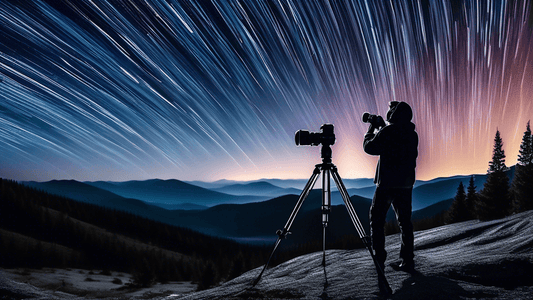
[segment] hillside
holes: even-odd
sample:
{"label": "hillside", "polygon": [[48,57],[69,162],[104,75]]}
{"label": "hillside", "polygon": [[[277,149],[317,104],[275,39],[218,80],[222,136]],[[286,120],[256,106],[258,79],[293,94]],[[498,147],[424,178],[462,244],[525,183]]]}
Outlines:
{"label": "hillside", "polygon": [[[386,266],[385,272],[393,291],[392,299],[529,299],[533,293],[533,230],[533,210],[502,219],[488,222],[471,221],[453,224],[415,233],[415,258],[417,273],[411,275]],[[183,297],[168,297],[168,299],[257,298],[354,299],[379,299],[376,274],[371,258],[366,249],[355,250],[327,250],[326,278],[321,263],[322,253],[318,252],[301,256],[267,270],[255,288],[250,288],[250,283],[262,269],[257,268],[215,288]],[[386,238],[386,248],[389,253],[388,263],[395,261],[399,253],[399,235],[393,235]],[[323,285],[327,277],[328,286]]]}
{"label": "hillside", "polygon": [[[277,237],[275,233],[277,229],[282,229],[290,215],[298,199],[298,195],[286,195],[269,200],[260,202],[243,204],[230,204],[218,205],[204,210],[190,211],[173,211],[174,216],[184,226],[203,233],[230,238],[241,242],[273,243]],[[322,195],[320,190],[312,190],[295,219],[291,230],[294,234],[287,240],[289,244],[320,240],[322,231],[321,212]],[[344,204],[332,205],[327,233],[329,242],[334,243],[349,235],[356,235]],[[443,215],[449,208],[453,200],[448,199],[413,212],[412,219],[416,230],[425,229],[443,224]],[[350,199],[363,226],[369,233],[369,211],[371,204],[371,199],[351,195]],[[394,228],[396,223],[392,207],[387,213],[387,220]],[[394,229],[389,232],[394,233],[398,229]]]}
{"label": "hillside", "polygon": [[[268,242],[273,242],[277,236],[275,234],[276,230],[282,229],[294,208],[299,196],[295,195],[286,195],[262,202],[242,204],[238,205],[232,204],[218,205],[202,211],[174,211],[175,216],[187,227],[207,234],[231,238],[243,241],[260,238]],[[313,190],[305,201],[297,215],[291,230],[294,234],[287,240],[289,244],[321,240],[322,229],[321,216],[322,195],[320,190]],[[355,235],[356,232],[351,222],[344,204],[332,206],[328,228],[328,241],[334,242],[348,235]],[[367,231],[369,222],[368,215],[371,202],[367,199],[352,195],[351,201]],[[388,214],[389,220],[393,218],[394,214],[392,210]]]}
{"label": "hillside", "polygon": [[[200,280],[204,272],[215,269],[217,281],[228,277],[258,265],[268,250],[262,248],[243,245],[227,240],[212,237],[152,220],[127,212],[107,208],[45,193],[8,180],[0,180],[0,248],[2,252],[0,256],[0,267],[14,268],[19,267],[31,268],[56,267],[96,268],[126,272],[139,275],[139,283],[146,284],[155,280],[161,281],[174,280]],[[236,263],[240,267],[235,270]]]}
{"label": "hillside", "polygon": [[34,182],[24,182],[24,185],[38,189],[48,193],[60,196],[109,209],[127,212],[152,220],[176,226],[182,226],[183,224],[176,214],[169,209],[200,210],[207,208],[207,207],[192,203],[183,203],[175,202],[167,204],[161,203],[147,202],[130,198],[126,198],[101,188],[85,183],[72,180],[56,180],[42,183]]}
{"label": "hillside", "polygon": [[419,210],[413,211],[412,216],[412,221],[415,222],[423,220],[428,218],[432,218],[449,210],[454,200],[455,199],[448,199],[431,205]]}
{"label": "hillside", "polygon": [[151,205],[143,201],[131,198],[126,198],[104,189],[85,183],[72,180],[54,180],[46,182],[23,182],[24,185],[52,194],[87,203],[111,209],[115,209],[128,212],[149,218],[156,219],[163,221],[171,217],[167,215],[165,210],[157,206]]}

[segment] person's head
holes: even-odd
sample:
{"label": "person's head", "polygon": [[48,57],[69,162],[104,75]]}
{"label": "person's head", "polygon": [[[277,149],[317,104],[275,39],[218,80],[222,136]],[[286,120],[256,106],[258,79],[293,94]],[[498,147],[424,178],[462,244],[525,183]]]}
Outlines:
{"label": "person's head", "polygon": [[389,109],[386,116],[387,118],[387,122],[392,123],[406,123],[410,122],[413,116],[412,110],[410,106],[406,103],[404,102],[393,101],[389,102]]}

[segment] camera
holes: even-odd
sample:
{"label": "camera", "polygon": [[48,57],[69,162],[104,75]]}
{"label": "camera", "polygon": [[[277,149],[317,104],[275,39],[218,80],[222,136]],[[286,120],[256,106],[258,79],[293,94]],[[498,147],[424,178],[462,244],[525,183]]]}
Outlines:
{"label": "camera", "polygon": [[321,144],[326,146],[333,145],[336,139],[335,140],[334,128],[333,124],[324,124],[320,127],[321,131],[319,132],[310,132],[306,130],[298,130],[295,134],[295,142],[297,146],[306,145],[317,146]]}
{"label": "camera", "polygon": [[364,112],[362,116],[362,121],[365,123],[369,123],[373,125],[373,126],[377,128],[386,126],[385,122],[381,116],[377,115],[373,115],[367,112]]}

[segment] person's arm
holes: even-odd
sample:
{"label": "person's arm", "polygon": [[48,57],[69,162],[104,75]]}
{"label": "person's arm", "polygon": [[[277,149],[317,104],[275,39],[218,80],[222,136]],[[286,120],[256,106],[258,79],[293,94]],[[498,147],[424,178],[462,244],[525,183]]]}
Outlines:
{"label": "person's arm", "polygon": [[384,127],[379,130],[377,134],[374,134],[375,128],[371,125],[364,138],[363,148],[366,153],[372,155],[381,155],[382,152],[384,148],[382,134]]}

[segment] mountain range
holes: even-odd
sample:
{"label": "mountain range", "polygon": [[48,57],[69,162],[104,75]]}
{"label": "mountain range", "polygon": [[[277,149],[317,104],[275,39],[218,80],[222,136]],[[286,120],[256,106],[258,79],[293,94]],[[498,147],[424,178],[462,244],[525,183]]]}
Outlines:
{"label": "mountain range", "polygon": [[259,181],[243,184],[233,184],[214,189],[214,191],[232,195],[243,196],[252,195],[272,197],[276,197],[284,195],[295,194],[300,194],[301,190],[294,188],[281,188],[270,183],[265,181]]}
{"label": "mountain range", "polygon": [[110,182],[99,181],[95,182],[85,182],[89,185],[114,193],[123,197],[137,199],[168,209],[184,209],[183,205],[191,206],[195,205],[199,208],[209,207],[220,204],[231,203],[246,203],[259,201],[268,199],[269,197],[257,195],[232,195],[200,187],[181,181],[172,179],[168,180],[153,179],[142,181]]}
{"label": "mountain range", "polygon": [[[308,179],[279,179],[266,178],[262,179],[249,181],[241,181],[225,180],[225,179],[212,182],[196,181],[186,181],[187,183],[209,189],[216,189],[231,185],[238,184],[244,184],[260,182],[265,182],[278,187],[286,189],[293,188],[300,190],[306,185]],[[374,186],[373,179],[367,178],[360,178],[356,179],[343,179],[343,182],[347,189],[354,188],[362,188],[367,187]],[[321,185],[321,181],[319,180],[315,183],[315,187],[319,188]],[[334,184],[331,189],[335,189]]]}
{"label": "mountain range", "polygon": [[[76,200],[137,214],[147,218],[178,226],[189,228],[203,233],[242,241],[261,240],[266,241],[276,238],[275,231],[283,228],[298,199],[300,190],[291,186],[306,180],[290,180],[268,179],[248,182],[220,181],[216,183],[205,183],[204,187],[177,180],[152,179],[143,181],[109,182],[102,181],[92,182],[80,182],[73,180],[54,180],[46,182],[24,182],[29,186]],[[440,178],[423,182],[417,182],[413,190],[413,221],[420,220],[438,215],[450,207],[460,181],[467,187],[470,176],[455,176],[447,178]],[[320,221],[322,195],[318,187],[309,194],[290,229],[296,233],[294,242],[301,242],[307,239],[320,238],[322,225]],[[346,180],[345,185],[351,185],[348,191],[350,198],[362,223],[368,228],[368,212],[375,187],[369,186],[371,179]],[[332,208],[328,232],[332,239],[339,238],[347,234],[355,233],[339,192],[332,190]],[[486,179],[486,175],[475,175],[475,185],[481,189]],[[388,220],[394,220],[393,210],[389,210]],[[513,169],[508,172],[511,178]]]}

